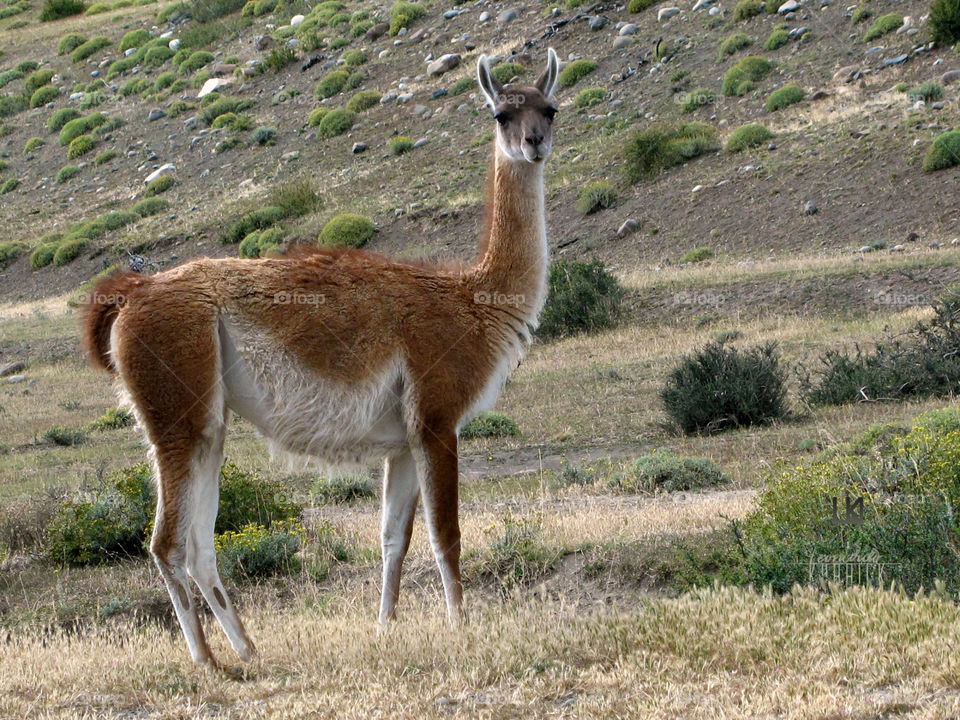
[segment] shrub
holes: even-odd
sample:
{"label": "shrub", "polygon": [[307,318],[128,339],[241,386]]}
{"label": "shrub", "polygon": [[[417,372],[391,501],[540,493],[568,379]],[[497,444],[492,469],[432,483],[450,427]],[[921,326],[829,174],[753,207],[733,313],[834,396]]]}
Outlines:
{"label": "shrub", "polygon": [[720,55],[732,55],[753,43],[752,39],[744,33],[740,32],[727,36],[720,44]]}
{"label": "shrub", "polygon": [[548,296],[540,318],[540,323],[536,333],[538,338],[549,340],[586,332],[593,332],[611,327],[619,320],[624,291],[617,278],[607,271],[599,258],[586,263],[559,260],[550,267]]}
{"label": "shrub", "polygon": [[315,94],[318,99],[325,99],[337,94],[344,88],[349,77],[349,73],[346,70],[338,69],[331,72],[320,81],[316,87]]}
{"label": "shrub", "polygon": [[656,4],[660,0],[630,0],[628,8],[630,13],[635,13],[640,12]]}
{"label": "shrub", "polygon": [[400,155],[413,149],[414,143],[412,139],[408,136],[397,136],[390,139],[389,144],[389,148],[392,155]]}
{"label": "shrub", "polygon": [[29,104],[29,97],[25,95],[12,95],[0,96],[0,117],[7,117],[15,114],[27,108]]}
{"label": "shrub", "polygon": [[61,38],[58,44],[57,54],[61,56],[71,53],[77,48],[86,42],[87,38],[77,33],[69,33]]}
{"label": "shrub", "polygon": [[283,237],[279,229],[275,228],[262,231],[255,231],[247,235],[240,243],[238,249],[239,256],[243,258],[254,258],[265,257],[269,254],[271,250],[277,247],[282,243]]}
{"label": "shrub", "polygon": [[176,75],[170,71],[166,71],[159,74],[154,82],[154,90],[158,92],[166,89],[172,86],[176,81]]}
{"label": "shrub", "polygon": [[574,103],[577,108],[583,109],[602,102],[606,97],[606,89],[601,87],[588,88],[580,92],[576,98]]}
{"label": "shrub", "polygon": [[87,241],[82,238],[68,238],[61,242],[58,246],[54,254],[53,259],[54,265],[59,267],[66,266],[78,257],[87,248]]}
{"label": "shrub", "polygon": [[211,125],[212,129],[227,128],[235,132],[241,132],[251,129],[253,123],[249,118],[232,112],[218,116]]}
{"label": "shrub", "polygon": [[716,93],[708,88],[697,88],[683,95],[680,98],[681,111],[687,114],[691,113],[703,106],[714,102],[716,98]]}
{"label": "shrub", "polygon": [[146,217],[154,215],[167,209],[169,205],[168,201],[162,198],[156,197],[146,198],[136,203],[131,207],[131,211],[142,217]]}
{"label": "shrub", "polygon": [[331,111],[326,108],[314,108],[308,117],[307,124],[311,127],[318,127],[323,118]]}
{"label": "shrub", "polygon": [[363,83],[365,76],[362,71],[356,70],[349,75],[344,88],[346,90],[352,90],[358,88]]}
{"label": "shrub", "polygon": [[764,4],[762,0],[738,0],[734,8],[733,15],[734,21],[739,22],[745,21],[763,12]]}
{"label": "shrub", "polygon": [[112,149],[108,149],[97,154],[94,159],[94,165],[98,166],[104,164],[117,157],[118,153]]}
{"label": "shrub", "polygon": [[287,498],[288,491],[282,484],[242,470],[230,462],[224,464],[220,474],[220,495],[219,506],[215,528],[216,533],[238,532],[251,523],[271,528],[275,523],[300,520],[302,508]]}
{"label": "shrub", "polygon": [[675,126],[659,125],[638,133],[629,141],[625,151],[627,177],[632,183],[650,177],[661,171],[708,153],[719,149],[715,127],[696,121]]}
{"label": "shrub", "polygon": [[851,14],[851,20],[852,24],[858,24],[872,17],[873,13],[869,8],[863,5],[856,7]]}
{"label": "shrub", "polygon": [[214,60],[213,54],[207,51],[199,50],[192,53],[184,60],[179,65],[178,71],[182,75],[189,75],[199,70]]}
{"label": "shrub", "polygon": [[692,264],[702,262],[712,258],[716,255],[710,247],[698,247],[684,253],[678,260],[678,264]]}
{"label": "shrub", "polygon": [[85,10],[85,6],[82,0],[47,0],[41,13],[40,18],[41,22],[45,22],[54,21],[62,18],[82,14]]}
{"label": "shrub", "polygon": [[367,62],[367,56],[361,49],[352,49],[344,52],[341,57],[347,66],[353,67],[357,67]]}
{"label": "shrub", "polygon": [[638,458],[613,475],[609,482],[610,489],[624,493],[643,493],[689,491],[715,486],[729,481],[719,466],[707,458],[678,455],[667,449],[659,449]]}
{"label": "shrub", "polygon": [[268,205],[280,208],[284,217],[299,217],[315,211],[322,206],[322,202],[315,190],[312,181],[306,178],[301,178],[288,181],[276,186],[271,193]]}
{"label": "shrub", "polygon": [[378,492],[376,487],[369,477],[364,474],[354,474],[350,475],[337,475],[318,478],[311,488],[311,495],[315,497],[323,504],[346,504],[358,500],[377,497]]}
{"label": "shrub", "polygon": [[25,243],[18,241],[5,241],[0,243],[0,268],[4,267],[25,253],[28,248]]}
{"label": "shrub", "polygon": [[592,214],[600,210],[612,207],[617,199],[617,194],[612,184],[608,181],[598,181],[585,186],[580,190],[576,204],[577,211],[584,215]]}
{"label": "shrub", "polygon": [[81,135],[70,142],[67,152],[67,159],[76,159],[89,152],[94,148],[94,141],[90,135]]}
{"label": "shrub", "polygon": [[774,51],[788,44],[789,40],[789,34],[785,29],[779,28],[775,28],[771,33],[765,43],[764,48],[769,51]]}
{"label": "shrub", "polygon": [[16,189],[19,185],[20,181],[14,178],[10,178],[5,181],[0,187],[0,195],[9,193]]}
{"label": "shrub", "polygon": [[112,231],[117,230],[138,220],[139,216],[131,211],[113,211],[103,216],[102,221],[107,231]]}
{"label": "shrub", "polygon": [[947,396],[954,394],[960,380],[960,290],[952,286],[932,306],[934,315],[930,321],[920,321],[907,332],[878,342],[872,351],[864,351],[859,348],[853,353],[830,351],[820,355],[814,377],[803,367],[800,372],[801,389],[805,398],[811,405],[837,405],[856,401],[895,400],[912,397]]}
{"label": "shrub", "polygon": [[0,73],[0,89],[11,83],[24,77],[24,73],[21,72],[14,69],[15,70],[10,70]]}
{"label": "shrub", "polygon": [[475,87],[476,83],[475,79],[472,77],[463,77],[455,81],[449,90],[450,95],[458,95]]}
{"label": "shrub", "polygon": [[100,431],[115,429],[120,429],[132,425],[135,421],[133,414],[124,408],[117,407],[111,408],[91,423],[90,429]]}
{"label": "shrub", "polygon": [[206,24],[213,24],[212,21],[236,12],[244,6],[244,0],[193,0],[190,6],[190,13],[192,17],[197,23]]}
{"label": "shrub", "polygon": [[766,103],[766,110],[769,112],[774,112],[785,108],[793,104],[801,102],[805,96],[803,89],[796,84],[790,83],[772,92],[768,97]]}
{"label": "shrub", "polygon": [[672,371],[660,392],[660,397],[671,420],[686,434],[711,433],[728,429],[767,423],[787,416],[786,397],[786,379],[775,343],[769,343],[742,351],[721,343],[711,343],[691,355],[684,356]]}
{"label": "shrub", "polygon": [[33,270],[38,270],[51,264],[59,242],[49,242],[43,243],[35,248],[32,252],[30,258],[30,265]]}
{"label": "shrub", "polygon": [[300,572],[301,564],[296,554],[300,549],[306,531],[299,522],[279,522],[269,529],[261,525],[251,524],[244,527],[238,532],[227,532],[214,537],[221,575],[235,582],[267,577],[274,575]]}
{"label": "shrub", "polygon": [[84,15],[92,15],[101,14],[110,11],[111,7],[103,3],[95,3],[87,8]]}
{"label": "shrub", "polygon": [[126,97],[140,93],[150,88],[151,86],[149,80],[143,76],[129,81],[125,85],[120,88],[120,95]]}
{"label": "shrub", "polygon": [[345,47],[350,44],[350,39],[343,37],[336,37],[338,38],[333,38],[328,42],[327,47],[329,50],[334,51],[339,49]]}
{"label": "shrub", "polygon": [[46,85],[37,89],[30,97],[30,108],[36,108],[41,107],[54,100],[58,97],[59,93],[58,89],[51,85]]}
{"label": "shrub", "polygon": [[74,63],[82,62],[101,50],[110,45],[110,39],[104,36],[99,36],[91,39],[76,48],[71,55],[71,61]]}
{"label": "shrub", "polygon": [[773,138],[774,134],[761,124],[747,124],[738,128],[732,133],[727,142],[725,149],[727,153],[736,153],[741,151],[759,146]]}
{"label": "shrub", "polygon": [[[145,54],[143,61],[145,65],[156,67],[160,66],[174,56],[174,51],[167,46],[162,45],[150,47]],[[182,70],[183,64],[180,65]]]}
{"label": "shrub", "polygon": [[75,165],[68,165],[61,168],[56,175],[56,182],[61,184],[66,182],[79,174],[80,168]]}
{"label": "shrub", "polygon": [[44,493],[17,500],[5,500],[4,507],[0,508],[0,546],[12,553],[23,553],[35,551],[45,546],[47,538],[47,528],[64,502],[63,492],[56,488],[49,488]]}
{"label": "shrub", "polygon": [[724,95],[733,96],[741,96],[754,89],[754,83],[766,77],[772,71],[772,65],[764,58],[757,56],[748,56],[741,59],[727,71],[723,78],[722,91]]}
{"label": "shrub", "polygon": [[274,145],[276,141],[277,132],[275,128],[269,127],[259,127],[253,134],[252,141],[261,146],[270,145]]}
{"label": "shrub", "polygon": [[960,131],[955,130],[939,135],[929,147],[923,161],[923,170],[929,172],[948,168],[960,164]]}
{"label": "shrub", "polygon": [[85,94],[80,103],[80,110],[87,110],[101,105],[107,101],[107,97],[105,93],[101,92],[94,92]]}
{"label": "shrub", "polygon": [[214,152],[218,154],[234,149],[243,145],[243,141],[238,137],[233,137],[222,141],[215,146]]}
{"label": "shrub", "polygon": [[84,117],[80,117],[67,121],[60,130],[58,141],[61,146],[68,146],[75,138],[88,133],[106,122],[106,117],[101,113],[94,113]]}
{"label": "shrub", "polygon": [[50,83],[55,74],[53,70],[47,69],[33,71],[25,80],[25,93],[32,94],[38,89]]}
{"label": "shrub", "polygon": [[359,248],[368,242],[373,236],[375,229],[373,222],[366,217],[354,214],[344,213],[334,217],[326,223],[319,235],[319,240],[322,245],[338,247],[348,247]]}
{"label": "shrub", "polygon": [[549,573],[561,555],[560,551],[546,545],[542,537],[542,523],[539,517],[527,518],[517,518],[510,514],[503,517],[503,527],[488,530],[492,537],[489,547],[472,563],[467,564],[467,577],[495,582],[501,595],[506,596],[512,588],[532,583]]}
{"label": "shrub", "polygon": [[491,75],[503,84],[507,84],[514,78],[524,74],[525,68],[517,63],[509,62],[504,62],[498,64],[491,69]]}
{"label": "shrub", "polygon": [[876,39],[896,30],[903,25],[903,16],[897,13],[888,13],[877,18],[863,38],[868,41]]}
{"label": "shrub", "polygon": [[132,48],[138,48],[150,41],[151,37],[150,32],[144,29],[137,29],[128,32],[123,36],[119,45],[119,51],[122,52]]}
{"label": "shrub", "polygon": [[42,138],[38,137],[31,137],[26,143],[24,147],[23,154],[27,155],[33,152],[46,143]]}
{"label": "shrub", "polygon": [[159,12],[156,19],[157,23],[163,23],[169,21],[174,18],[188,14],[191,11],[190,4],[186,2],[179,2],[168,6]]}
{"label": "shrub", "polygon": [[279,72],[288,65],[296,61],[297,55],[291,47],[283,46],[272,49],[264,59],[264,65],[273,72]]}
{"label": "shrub", "polygon": [[389,34],[394,37],[399,33],[401,29],[409,27],[413,22],[426,14],[426,10],[424,6],[418,3],[411,2],[407,2],[403,0],[398,0],[391,8],[389,14]]}
{"label": "shrub", "polygon": [[469,440],[483,438],[499,438],[520,436],[520,431],[516,422],[504,414],[493,412],[486,412],[473,419],[462,428],[459,435],[460,439]]}
{"label": "shrub", "polygon": [[253,101],[245,98],[222,97],[214,100],[206,105],[202,105],[200,112],[201,117],[208,125],[212,125],[216,118],[227,113],[238,113],[253,106]]}
{"label": "shrub", "polygon": [[151,197],[165,192],[175,185],[175,178],[171,175],[163,175],[148,183],[144,191],[145,197]]}
{"label": "shrub", "polygon": [[939,83],[932,81],[927,81],[912,89],[908,93],[909,98],[913,101],[922,100],[925,102],[931,102],[943,98],[943,88]]}
{"label": "shrub", "polygon": [[284,217],[284,212],[282,208],[275,206],[267,206],[247,213],[233,223],[227,231],[220,238],[222,244],[237,244],[253,231],[267,228],[280,222]]}
{"label": "shrub", "polygon": [[947,45],[960,41],[960,4],[955,0],[933,0],[930,9],[929,19],[933,41],[939,43]]}
{"label": "shrub", "polygon": [[330,112],[322,119],[318,128],[318,133],[321,137],[330,138],[343,134],[352,128],[356,118],[355,114],[344,109],[335,109]]}
{"label": "shrub", "polygon": [[69,447],[81,444],[86,440],[86,434],[84,430],[76,428],[69,428],[61,426],[54,426],[45,431],[44,438],[49,442],[55,445],[63,447]]}
{"label": "shrub", "polygon": [[598,66],[597,63],[591,60],[581,59],[570,63],[560,72],[559,79],[560,85],[564,87],[571,87],[584,77],[595,71]]}
{"label": "shrub", "polygon": [[353,113],[359,113],[377,105],[382,96],[378,91],[371,89],[359,91],[352,96],[345,106],[346,111]]}

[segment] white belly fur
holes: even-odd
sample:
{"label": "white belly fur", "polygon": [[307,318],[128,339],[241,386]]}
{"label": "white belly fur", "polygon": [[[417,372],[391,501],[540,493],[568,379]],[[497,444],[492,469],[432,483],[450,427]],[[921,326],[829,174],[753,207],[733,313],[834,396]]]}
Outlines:
{"label": "white belly fur", "polygon": [[220,333],[225,404],[232,410],[251,422],[270,442],[271,453],[312,457],[332,465],[357,464],[383,456],[405,445],[407,435],[402,412],[402,368],[399,359],[388,364],[387,370],[360,386],[349,386],[323,378],[306,368],[288,353],[279,349],[253,328],[240,328],[220,320]]}

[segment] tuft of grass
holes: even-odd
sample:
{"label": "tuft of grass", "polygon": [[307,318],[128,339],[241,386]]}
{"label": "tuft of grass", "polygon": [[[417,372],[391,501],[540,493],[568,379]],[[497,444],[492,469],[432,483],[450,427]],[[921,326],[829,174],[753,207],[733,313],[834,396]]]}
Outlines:
{"label": "tuft of grass", "polygon": [[208,125],[212,125],[215,120],[222,115],[229,113],[239,113],[253,106],[253,101],[247,98],[227,97],[219,97],[205,105],[201,104],[200,116]]}
{"label": "tuft of grass", "polygon": [[4,241],[0,243],[0,268],[4,268],[19,257],[27,252],[28,248],[25,242],[15,241]]}
{"label": "tuft of grass", "polygon": [[55,100],[59,95],[58,89],[52,85],[46,85],[37,89],[30,97],[29,103],[31,108],[37,108],[42,107]]}
{"label": "tuft of grass", "polygon": [[773,138],[775,135],[764,126],[759,124],[751,123],[742,126],[734,130],[727,142],[725,149],[727,153],[736,153],[741,151],[759,146]]}
{"label": "tuft of grass", "polygon": [[56,182],[59,184],[65,183],[80,173],[80,168],[75,165],[68,165],[61,168],[56,175]]}
{"label": "tuft of grass", "polygon": [[898,13],[888,13],[877,18],[864,36],[864,40],[868,41],[877,39],[896,30],[903,25],[903,16]]}
{"label": "tuft of grass", "polygon": [[937,137],[927,150],[923,162],[923,170],[929,172],[945,169],[960,164],[960,131],[955,130],[944,133]]}
{"label": "tuft of grass", "polygon": [[335,109],[326,114],[321,121],[318,127],[318,135],[325,138],[331,138],[344,134],[352,128],[356,120],[356,115],[348,110],[342,109]]}
{"label": "tuft of grass", "polygon": [[57,446],[66,447],[78,445],[82,443],[87,439],[87,435],[84,430],[77,428],[69,428],[62,426],[54,426],[44,431],[44,439]]}
{"label": "tuft of grass", "polygon": [[61,146],[69,146],[72,141],[78,137],[89,133],[97,128],[107,122],[106,116],[98,112],[87,116],[75,118],[66,122],[60,130],[58,137],[58,141]]}
{"label": "tuft of grass", "polygon": [[497,79],[502,84],[508,84],[513,78],[524,75],[525,69],[521,64],[510,62],[501,62],[491,69],[491,75]]}
{"label": "tuft of grass", "polygon": [[930,102],[938,100],[942,98],[944,93],[943,88],[938,82],[932,81],[927,81],[908,91],[908,96],[911,101],[923,100],[925,102]]}
{"label": "tuft of grass", "polygon": [[426,14],[426,9],[421,3],[407,2],[404,0],[398,0],[391,8],[389,14],[389,35],[395,36],[404,28],[409,28],[412,23]]}
{"label": "tuft of grass", "polygon": [[717,464],[707,458],[682,456],[675,453],[668,449],[662,448],[640,457],[624,466],[621,471],[614,473],[607,484],[612,490],[622,493],[644,493],[689,491],[713,487],[730,481]]}
{"label": "tuft of grass", "polygon": [[353,67],[357,67],[367,62],[368,59],[363,50],[357,49],[352,49],[344,52],[341,57],[347,66]]}
{"label": "tuft of grass", "polygon": [[506,596],[514,588],[528,585],[542,578],[552,570],[562,554],[559,550],[548,546],[542,538],[542,520],[539,516],[529,517],[517,517],[510,513],[503,517],[502,526],[495,526],[486,532],[491,538],[490,544],[481,555],[467,559],[465,571],[468,580],[483,580],[495,582],[501,596]]}
{"label": "tuft of grass", "polygon": [[92,431],[101,431],[119,429],[133,425],[135,421],[133,414],[124,408],[116,407],[108,410],[90,424],[89,429]]}
{"label": "tuft of grass", "polygon": [[520,431],[516,422],[502,413],[486,412],[473,419],[460,430],[459,438],[463,440],[470,440],[484,438],[494,438],[515,437],[520,435]]}
{"label": "tuft of grass", "polygon": [[334,96],[343,90],[346,85],[349,78],[349,72],[340,68],[331,72],[322,79],[317,85],[315,89],[315,96],[319,99],[325,99]]}
{"label": "tuft of grass", "polygon": [[0,195],[7,194],[14,191],[20,184],[20,180],[13,178],[9,178],[0,185]]}
{"label": "tuft of grass", "polygon": [[354,474],[326,476],[318,478],[311,487],[311,494],[322,504],[328,505],[335,504],[347,504],[360,500],[377,497],[378,492],[376,487],[368,475],[358,473]]}
{"label": "tuft of grass", "polygon": [[45,144],[44,138],[36,137],[31,137],[25,144],[23,151],[24,156],[32,153]]}
{"label": "tuft of grass", "polygon": [[80,135],[72,140],[68,146],[67,155],[67,159],[75,159],[80,157],[91,151],[94,146],[94,139],[89,135]]}
{"label": "tuft of grass", "polygon": [[123,52],[132,48],[139,48],[151,40],[151,35],[149,31],[145,29],[136,29],[128,32],[123,36],[118,47],[119,52]]}
{"label": "tuft of grass", "polygon": [[172,188],[175,183],[174,175],[163,175],[148,183],[144,191],[144,197],[152,197],[163,193]]}
{"label": "tuft of grass", "polygon": [[319,239],[320,244],[328,246],[360,248],[373,237],[375,230],[373,222],[367,218],[356,214],[345,213],[336,216],[329,220],[320,232]]}
{"label": "tuft of grass", "polygon": [[253,142],[260,146],[274,145],[276,141],[277,132],[275,128],[269,127],[259,127],[254,132],[251,138]]}
{"label": "tuft of grass", "polygon": [[77,48],[82,45],[87,41],[86,37],[78,33],[68,33],[60,38],[57,49],[57,54],[61,56],[72,53]]}
{"label": "tuft of grass", "polygon": [[582,109],[590,107],[603,101],[606,97],[607,92],[605,88],[601,87],[593,87],[585,89],[578,94],[574,102],[576,107]]}
{"label": "tuft of grass", "polygon": [[659,0],[630,0],[628,7],[629,12],[634,13],[641,12],[656,4]]}
{"label": "tuft of grass", "polygon": [[759,56],[747,56],[742,58],[733,66],[727,72],[724,76],[721,90],[724,95],[731,96],[742,96],[754,89],[755,83],[767,76],[772,70],[772,64],[764,58]]}
{"label": "tuft of grass", "polygon": [[697,88],[682,95],[681,108],[682,112],[686,114],[692,113],[701,107],[713,103],[716,99],[716,95],[715,91],[705,88]]}
{"label": "tuft of grass", "polygon": [[955,0],[933,0],[930,6],[929,20],[931,31],[931,36],[934,42],[945,45],[949,45],[960,41],[960,4]]}
{"label": "tuft of grass", "polygon": [[744,22],[763,12],[764,8],[763,0],[739,0],[734,7],[733,18],[735,22]]}
{"label": "tuft of grass", "polygon": [[307,124],[311,127],[318,127],[323,119],[330,111],[328,108],[316,108],[309,113]]}
{"label": "tuft of grass", "polygon": [[97,154],[94,159],[94,165],[99,166],[107,163],[116,158],[118,155],[117,151],[112,149],[108,149]]}
{"label": "tuft of grass", "polygon": [[803,89],[794,83],[790,83],[772,92],[768,97],[765,105],[767,112],[774,112],[785,108],[802,101],[805,97],[805,93]]}
{"label": "tuft of grass", "polygon": [[82,0],[47,0],[41,12],[40,17],[40,22],[49,22],[76,15],[82,14],[86,8]]}
{"label": "tuft of grass", "polygon": [[705,261],[705,260],[712,259],[715,255],[714,251],[708,247],[699,247],[688,251],[681,255],[677,262],[680,264],[693,264]]}
{"label": "tuft of grass", "polygon": [[66,266],[72,262],[87,248],[88,244],[87,240],[81,237],[72,238],[68,237],[58,245],[53,256],[53,262],[55,266],[60,267]]}
{"label": "tuft of grass", "polygon": [[377,91],[372,89],[357,91],[344,106],[348,112],[359,113],[376,106],[381,98],[381,94]]}
{"label": "tuft of grass", "polygon": [[577,211],[584,215],[591,214],[603,209],[613,207],[617,199],[617,194],[613,184],[608,181],[599,181],[588,184],[580,190],[576,204]]}
{"label": "tuft of grass", "polygon": [[564,87],[572,87],[584,77],[595,71],[599,65],[595,61],[584,59],[580,59],[570,63],[560,72],[559,79],[560,85]]}
{"label": "tuft of grass", "polygon": [[449,90],[449,95],[459,95],[475,87],[476,85],[476,80],[472,77],[463,77],[455,81]]}
{"label": "tuft of grass", "polygon": [[784,28],[775,28],[771,33],[765,43],[764,48],[769,51],[774,51],[788,44],[789,40],[789,33]]}
{"label": "tuft of grass", "polygon": [[293,63],[297,60],[297,54],[293,49],[285,45],[272,49],[264,59],[264,64],[267,68],[276,73],[281,72],[284,68]]}
{"label": "tuft of grass", "polygon": [[48,69],[43,69],[35,71],[28,76],[25,81],[25,93],[32,94],[38,89],[50,83],[55,74],[54,70]]}
{"label": "tuft of grass", "polygon": [[390,153],[398,156],[412,150],[415,142],[408,136],[397,136],[390,139],[389,144]]}
{"label": "tuft of grass", "polygon": [[852,24],[858,24],[868,19],[873,16],[872,10],[868,7],[864,5],[860,5],[855,8],[851,14],[851,20]]}
{"label": "tuft of grass", "polygon": [[683,163],[700,156],[720,149],[715,127],[705,123],[691,122],[674,126],[670,125],[661,125],[639,132],[629,140],[625,151],[627,176],[630,182],[637,182],[642,179],[651,177],[664,170]]}
{"label": "tuft of grass", "polygon": [[313,182],[307,178],[297,178],[277,185],[270,194],[269,205],[280,208],[284,217],[300,217],[314,212],[322,208],[322,201],[314,188]]}
{"label": "tuft of grass", "polygon": [[131,207],[131,211],[142,217],[146,217],[154,215],[165,210],[169,207],[168,201],[159,197],[154,197],[150,198],[146,198],[136,203]]}
{"label": "tuft of grass", "polygon": [[97,36],[87,41],[75,49],[71,55],[71,61],[74,63],[82,62],[101,50],[109,46],[112,42],[106,36]]}
{"label": "tuft of grass", "polygon": [[719,50],[721,56],[733,55],[740,50],[752,44],[753,40],[744,33],[738,32],[728,36],[721,42]]}
{"label": "tuft of grass", "polygon": [[35,271],[47,266],[51,264],[59,242],[56,241],[52,242],[42,243],[33,250],[30,257],[30,262],[31,268]]}

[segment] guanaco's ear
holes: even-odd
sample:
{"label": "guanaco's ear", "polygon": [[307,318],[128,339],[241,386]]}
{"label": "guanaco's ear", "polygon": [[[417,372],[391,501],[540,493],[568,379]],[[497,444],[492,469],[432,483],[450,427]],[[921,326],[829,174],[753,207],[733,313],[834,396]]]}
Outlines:
{"label": "guanaco's ear", "polygon": [[502,84],[494,77],[490,71],[489,62],[486,55],[481,55],[478,61],[477,68],[477,76],[480,87],[484,94],[491,109],[495,109],[503,90]]}
{"label": "guanaco's ear", "polygon": [[547,66],[536,82],[536,87],[542,94],[545,98],[549,99],[553,94],[556,88],[558,78],[559,60],[554,50],[551,46],[548,50]]}

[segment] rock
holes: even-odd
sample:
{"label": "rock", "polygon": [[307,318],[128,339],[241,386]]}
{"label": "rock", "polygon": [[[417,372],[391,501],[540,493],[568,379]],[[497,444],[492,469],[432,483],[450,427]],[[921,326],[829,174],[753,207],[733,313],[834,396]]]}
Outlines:
{"label": "rock", "polygon": [[800,3],[796,0],[788,0],[778,7],[778,14],[783,15],[798,10],[800,7]]}
{"label": "rock", "polygon": [[859,71],[859,67],[855,65],[849,65],[841,68],[834,73],[833,78],[834,82],[851,82]]}
{"label": "rock", "polygon": [[679,8],[673,7],[665,7],[667,8],[662,8],[658,11],[657,20],[658,22],[662,22],[671,18],[677,15],[681,12]]}
{"label": "rock", "polygon": [[637,220],[632,218],[627,218],[617,230],[617,237],[624,237],[637,231],[639,224]]}
{"label": "rock", "polygon": [[389,28],[389,24],[385,22],[378,23],[369,28],[364,35],[365,39],[369,41],[374,41],[378,39],[388,32]]}
{"label": "rock", "polygon": [[918,233],[914,232],[910,232],[906,237],[906,242],[916,242],[919,238],[919,237]]}
{"label": "rock", "polygon": [[938,249],[942,246],[939,242],[934,240],[929,243],[929,245],[930,249]]}
{"label": "rock", "polygon": [[951,70],[942,74],[940,78],[940,83],[943,85],[948,85],[953,83],[960,79],[960,71],[956,70]]}
{"label": "rock", "polygon": [[256,50],[261,52],[271,47],[274,43],[273,37],[266,35],[259,35],[254,37],[254,46]]}
{"label": "rock", "polygon": [[23,382],[26,380],[26,376],[21,374],[12,375],[7,378],[7,383],[14,384]]}
{"label": "rock", "polygon": [[821,100],[827,97],[829,97],[829,93],[823,90],[816,90],[810,97],[810,101],[816,101]]}
{"label": "rock", "polygon": [[901,252],[905,251],[905,246],[901,244],[896,244],[898,245],[894,245],[891,249],[891,252]]}
{"label": "rock", "polygon": [[607,19],[602,16],[595,16],[590,19],[588,25],[591,30],[596,31],[603,29],[607,23]]}
{"label": "rock", "polygon": [[396,101],[401,104],[409,102],[413,97],[413,93],[404,93],[396,96]]}
{"label": "rock", "polygon": [[769,143],[767,147],[768,151],[773,151],[777,149],[777,147],[775,143]]}
{"label": "rock", "polygon": [[419,148],[425,146],[430,141],[426,138],[421,138],[417,140],[414,143],[413,147],[415,148]]}
{"label": "rock", "polygon": [[801,27],[795,28],[789,31],[788,36],[792,39],[799,39],[809,32],[809,28],[805,27]]}
{"label": "rock", "polygon": [[446,11],[443,15],[444,19],[452,19],[456,17],[461,13],[458,10],[454,9]]}
{"label": "rock", "polygon": [[143,184],[146,185],[159,177],[173,173],[175,170],[175,166],[171,163],[166,163],[155,170],[144,179]]}
{"label": "rock", "polygon": [[25,370],[25,363],[22,361],[14,361],[0,367],[0,377],[5,377]]}
{"label": "rock", "polygon": [[708,12],[709,16],[716,16],[720,15],[722,11],[721,8],[720,8],[716,6],[712,6]]}
{"label": "rock", "polygon": [[455,53],[449,53],[438,58],[429,63],[427,67],[427,74],[433,76],[439,76],[455,68],[460,64],[461,56]]}
{"label": "rock", "polygon": [[181,39],[171,39],[168,45],[169,49],[175,52],[179,50],[181,46]]}
{"label": "rock", "polygon": [[490,13],[485,11],[480,14],[478,21],[480,23],[484,23],[489,21],[492,17]]}
{"label": "rock", "polygon": [[692,9],[694,11],[701,10],[699,9],[708,8],[712,4],[714,0],[697,0],[694,5]]}
{"label": "rock", "polygon": [[304,22],[305,16],[301,14],[297,14],[292,17],[289,22],[290,26],[295,27],[299,25]]}
{"label": "rock", "polygon": [[705,187],[701,184],[697,184],[699,185],[694,186],[691,191],[693,193],[697,193],[701,192],[704,188]]}
{"label": "rock", "polygon": [[627,23],[621,27],[618,33],[619,36],[626,36],[636,34],[639,30],[639,26],[631,23]]}
{"label": "rock", "polygon": [[148,121],[156,121],[165,117],[166,117],[166,112],[161,109],[155,108],[150,110],[148,116]]}
{"label": "rock", "polygon": [[352,154],[360,154],[367,150],[367,146],[364,142],[355,142],[351,150]]}
{"label": "rock", "polygon": [[281,160],[286,161],[290,161],[297,160],[300,155],[299,151],[293,150],[295,151],[290,151],[285,153],[281,156]]}
{"label": "rock", "polygon": [[809,215],[813,215],[817,213],[819,209],[812,201],[807,201],[803,203],[803,213]]}
{"label": "rock", "polygon": [[865,245],[858,248],[857,252],[862,253],[872,252],[874,248],[868,245]]}
{"label": "rock", "polygon": [[931,108],[936,110],[940,110],[944,109],[945,105],[942,101],[936,101],[932,103],[931,104]]}
{"label": "rock", "polygon": [[232,83],[232,78],[209,78],[204,84],[196,97],[202,98],[224,86]]}
{"label": "rock", "polygon": [[501,12],[498,16],[498,22],[505,24],[514,21],[518,16],[517,10],[513,9],[508,9]]}
{"label": "rock", "polygon": [[909,54],[903,54],[892,58],[888,59],[883,62],[884,66],[887,67],[902,64],[906,62],[909,57]]}
{"label": "rock", "polygon": [[449,91],[445,88],[440,88],[433,91],[432,96],[433,99],[438,99],[447,95]]}
{"label": "rock", "polygon": [[424,40],[428,36],[429,32],[429,28],[420,28],[415,31],[409,36],[408,41],[411,44],[416,44]]}
{"label": "rock", "polygon": [[628,47],[633,44],[633,39],[629,37],[623,36],[619,36],[614,39],[613,45],[613,49],[620,49]]}
{"label": "rock", "polygon": [[220,62],[216,62],[211,65],[209,70],[211,77],[228,77],[232,75],[237,66],[234,64],[229,64]]}
{"label": "rock", "polygon": [[422,115],[429,111],[428,110],[427,106],[420,104],[414,105],[413,113],[416,115]]}

